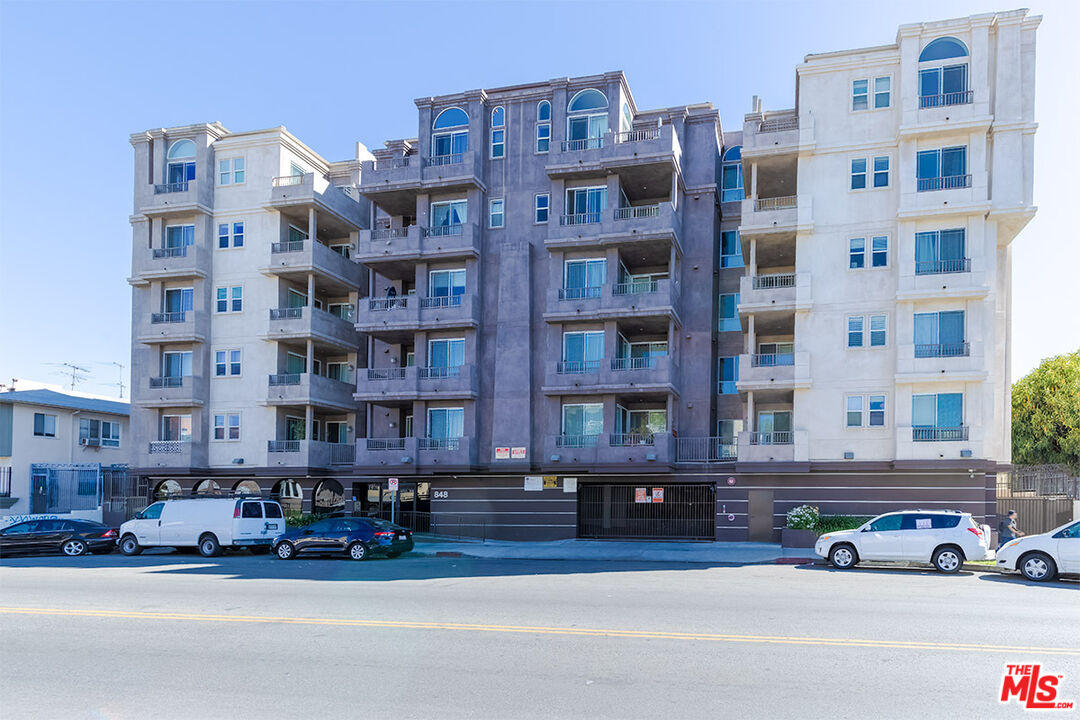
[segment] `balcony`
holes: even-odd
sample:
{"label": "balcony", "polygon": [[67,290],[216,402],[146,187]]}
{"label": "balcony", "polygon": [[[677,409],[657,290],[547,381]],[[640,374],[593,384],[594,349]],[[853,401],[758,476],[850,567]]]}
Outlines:
{"label": "balcony", "polygon": [[355,329],[360,332],[391,339],[396,338],[400,339],[419,330],[462,328],[474,328],[479,326],[479,293],[467,293],[462,295],[426,298],[415,296],[365,298],[360,300],[356,316]]}
{"label": "balcony", "polygon": [[558,226],[551,224],[545,244],[549,248],[571,248],[591,245],[596,246],[622,245],[643,242],[670,241],[680,248],[681,214],[671,202],[666,201],[645,205],[637,205],[598,212],[560,215]]}
{"label": "balcony", "polygon": [[545,437],[543,462],[552,464],[596,466],[598,457],[598,446],[605,435],[557,435]]}
{"label": "balcony", "polygon": [[367,275],[360,264],[336,252],[321,242],[305,240],[303,241],[272,242],[268,264],[260,270],[265,274],[291,278],[299,282],[306,282],[306,274],[314,273],[330,280],[340,289],[346,292],[359,286]]}
{"label": "balcony", "polygon": [[405,367],[371,368],[360,371],[360,381],[354,390],[353,400],[377,403],[402,403],[423,399],[431,400],[444,399],[475,399],[478,395],[478,383],[476,366],[470,364],[453,367]]}
{"label": "balcony", "polygon": [[354,228],[360,228],[367,224],[365,208],[352,194],[353,190],[331,184],[320,176],[317,182],[314,172],[301,175],[292,175],[276,177],[271,180],[271,191],[268,206],[281,210],[292,207],[313,207]]}
{"label": "balcony", "polygon": [[273,406],[285,406],[308,405],[347,412],[355,412],[358,408],[353,398],[354,384],[307,373],[269,375],[266,400],[265,404]]}
{"label": "balcony", "polygon": [[[483,174],[481,153],[474,151],[463,153],[423,158],[415,155],[394,158],[388,161],[366,161],[361,164],[360,192],[375,199],[385,208],[396,204],[393,195],[424,190],[447,189],[469,186],[486,189],[481,179]],[[413,208],[415,211],[415,195],[413,194]]]}
{"label": "balcony", "polygon": [[671,167],[677,171],[681,165],[682,150],[678,137],[672,124],[623,132],[609,132],[601,137],[561,142],[557,149],[553,146],[546,169],[550,178],[570,178],[581,175],[594,174],[620,168],[628,169],[660,164]]}
{"label": "balcony", "polygon": [[183,407],[202,406],[208,399],[208,384],[206,378],[202,376],[180,376],[176,377],[151,377],[148,381],[148,389],[141,390],[135,395],[135,403],[142,407]]}
{"label": "balcony", "polygon": [[912,427],[912,442],[946,442],[969,441],[969,429],[966,425],[957,427]]}
{"label": "balcony", "polygon": [[189,245],[175,248],[135,248],[133,255],[132,272],[132,280],[141,285],[147,285],[151,279],[185,278],[207,278],[211,272],[212,253],[197,245]]}
{"label": "balcony", "polygon": [[774,389],[808,388],[811,384],[808,352],[761,354],[760,353],[739,355],[738,379],[735,385],[740,392]]}
{"label": "balcony", "polygon": [[310,440],[269,440],[267,444],[267,467],[328,468],[337,465],[345,466],[352,465],[355,450],[353,445]]}
{"label": "balcony", "polygon": [[142,204],[136,211],[148,216],[163,216],[201,212],[208,214],[212,212],[213,202],[213,183],[201,183],[196,180],[152,185],[152,193],[142,194]]}
{"label": "balcony", "polygon": [[808,462],[808,435],[806,431],[795,431],[759,432],[744,431],[739,434],[738,439],[737,458],[739,462]]}
{"label": "balcony", "polygon": [[361,438],[356,441],[356,467],[390,469],[404,472],[440,472],[445,469],[468,469],[476,466],[476,453],[470,438],[426,438],[405,437],[401,438]]}
{"label": "balcony", "polygon": [[897,293],[898,300],[907,300],[957,298],[974,298],[985,297],[990,291],[985,272],[982,268],[981,260],[974,263],[968,258],[924,261],[915,261],[913,265],[908,263],[901,264]]}
{"label": "balcony", "polygon": [[769,112],[764,115],[753,116],[744,122],[743,133],[742,158],[746,159],[797,152],[801,146],[814,145],[813,126],[808,117],[800,128],[800,119],[794,110]]}
{"label": "balcony", "polygon": [[135,460],[139,468],[167,468],[180,470],[195,467],[207,467],[207,457],[206,444],[188,441],[151,441],[138,453],[139,457]]}
{"label": "balcony", "polygon": [[919,98],[919,108],[924,109],[972,104],[974,94],[972,90],[966,90],[964,91],[954,92],[930,95],[921,95]]}
{"label": "balcony", "polygon": [[[357,260],[374,268],[383,274],[380,265],[472,257],[478,257],[480,252],[480,231],[475,223],[453,225],[425,228],[410,226],[406,228],[385,228],[361,231],[358,239]],[[404,271],[406,276],[410,266]]]}
{"label": "balcony", "polygon": [[417,438],[411,437],[401,438],[357,438],[355,446],[355,466],[365,468],[382,468],[408,471],[417,469],[418,446]]}
{"label": "balcony", "polygon": [[599,287],[583,288],[561,288],[548,290],[546,310],[544,317],[548,322],[561,322],[580,319],[604,319],[655,316],[670,317],[679,320],[680,288],[678,282],[667,279],[621,283],[609,283]]}
{"label": "balcony", "polygon": [[715,437],[681,437],[676,439],[676,462],[682,464],[705,464],[734,462],[737,458],[737,444],[729,438]]}
{"label": "balcony", "polygon": [[772,273],[752,276],[744,276],[740,278],[740,291],[738,311],[744,313],[775,311],[807,310],[812,306],[811,277],[810,273]]}
{"label": "balcony", "polygon": [[266,333],[261,337],[271,341],[313,339],[317,344],[348,352],[355,352],[359,345],[359,339],[352,323],[320,309],[308,307],[296,308],[273,308],[269,310],[269,320]]}
{"label": "balcony", "polygon": [[988,375],[983,341],[967,342],[899,345],[897,355],[897,363],[896,382],[903,384],[935,382],[978,382],[984,380]]}
{"label": "balcony", "polygon": [[204,343],[209,334],[209,318],[207,312],[188,310],[188,311],[151,313],[142,317],[136,329],[136,341],[145,344],[174,343]]}
{"label": "balcony", "polygon": [[549,365],[542,391],[547,395],[591,394],[649,392],[678,393],[679,364],[672,356],[646,358],[619,358],[588,361],[558,361]]}
{"label": "balcony", "polygon": [[438,471],[443,468],[462,468],[467,469],[476,465],[476,453],[470,438],[466,437],[458,438],[417,438],[419,468],[429,471]]}
{"label": "balcony", "polygon": [[942,176],[937,177],[917,178],[917,192],[923,192],[956,189],[970,188],[972,180],[971,174],[966,174],[962,175]]}
{"label": "balcony", "polygon": [[629,464],[640,465],[644,468],[657,465],[670,466],[675,462],[674,439],[670,433],[651,433],[647,434],[621,433],[601,436],[605,441],[598,444],[596,455],[598,464],[604,466]]}

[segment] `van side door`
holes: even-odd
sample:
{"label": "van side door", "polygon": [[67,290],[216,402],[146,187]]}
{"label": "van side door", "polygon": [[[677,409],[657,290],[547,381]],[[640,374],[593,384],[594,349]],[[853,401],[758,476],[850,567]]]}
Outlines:
{"label": "van side door", "polygon": [[233,536],[234,542],[251,541],[260,538],[266,538],[262,502],[245,500],[238,502],[240,509],[239,517],[234,519]]}

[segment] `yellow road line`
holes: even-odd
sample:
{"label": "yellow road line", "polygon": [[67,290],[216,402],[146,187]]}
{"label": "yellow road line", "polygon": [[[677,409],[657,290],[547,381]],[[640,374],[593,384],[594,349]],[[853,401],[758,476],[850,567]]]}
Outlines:
{"label": "yellow road line", "polygon": [[1080,656],[1080,648],[1012,646],[945,642],[806,637],[701,633],[592,628],[457,623],[434,621],[423,621],[228,615],[193,613],[11,607],[0,607],[0,614],[109,618],[118,619],[306,625],[511,633],[554,635],[751,643],[925,650],[966,652],[1027,653]]}

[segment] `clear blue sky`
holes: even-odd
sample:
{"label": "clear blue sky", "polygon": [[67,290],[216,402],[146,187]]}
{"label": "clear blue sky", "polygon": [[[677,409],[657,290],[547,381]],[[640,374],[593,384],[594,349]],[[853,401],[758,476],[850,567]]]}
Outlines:
{"label": "clear blue sky", "polygon": [[[889,2],[790,2],[448,3],[187,2],[183,3],[0,1],[0,354],[0,383],[17,377],[61,383],[55,363],[80,362],[93,371],[83,390],[113,394],[117,371],[105,362],[129,363],[132,166],[131,131],[216,120],[236,131],[284,125],[331,161],[351,157],[356,139],[374,148],[384,140],[416,134],[415,97],[623,69],[641,108],[709,101],[719,108],[726,128],[738,128],[754,94],[762,96],[767,109],[793,106],[794,68],[806,54],[893,42],[899,24],[1012,8],[964,0]],[[1075,43],[1079,2],[1035,2],[1032,10],[1045,16],[1038,40],[1036,199],[1040,212],[1015,244],[1014,377],[1028,371],[1043,357],[1080,348],[1077,280],[1080,246],[1070,212],[1075,206],[1077,93],[1054,91],[1080,70]],[[465,30],[451,30],[451,18]]]}

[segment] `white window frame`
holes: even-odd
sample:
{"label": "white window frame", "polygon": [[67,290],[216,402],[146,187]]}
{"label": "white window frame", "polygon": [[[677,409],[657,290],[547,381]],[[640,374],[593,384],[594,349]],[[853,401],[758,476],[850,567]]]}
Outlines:
{"label": "white window frame", "polygon": [[[242,348],[219,348],[214,351],[213,366],[213,376],[216,378],[234,378],[243,376],[242,367],[243,367],[242,354]],[[225,353],[225,374],[218,374],[218,367],[221,363],[218,362],[218,353]],[[233,364],[239,365],[239,370],[236,374],[231,372]],[[233,353],[238,353],[238,360],[233,361]]]}
{"label": "white window frame", "polygon": [[[866,156],[849,158],[849,179],[848,186],[849,192],[862,192],[870,189],[871,175],[869,159]],[[863,187],[854,187],[854,178],[860,175],[863,177]],[[854,163],[861,160],[864,164],[864,169],[861,173],[855,171]]]}
{"label": "white window frame", "polygon": [[[867,250],[868,259],[869,261],[865,267],[869,269],[887,269],[889,266],[889,235],[885,234],[873,235],[869,237],[869,246]],[[885,260],[884,264],[880,265],[875,265],[875,255],[884,252]],[[883,241],[884,245],[883,250],[876,250],[875,245],[878,240]]]}
{"label": "white window frame", "polygon": [[[489,218],[488,229],[500,229],[505,227],[505,202],[504,198],[493,198],[489,200]],[[494,223],[497,215],[499,219],[498,224]],[[498,206],[498,211],[495,210]]]}
{"label": "white window frame", "polygon": [[218,186],[238,185],[245,184],[246,180],[246,166],[244,156],[234,156],[218,159]]}
{"label": "white window frame", "polygon": [[[217,243],[216,250],[241,249],[244,247],[246,231],[245,221],[241,220],[237,221],[219,221],[217,224]],[[226,240],[224,248],[221,243],[222,239]],[[236,243],[239,236],[240,242]],[[221,233],[224,227],[225,232]]]}
{"label": "white window frame", "polygon": [[[121,448],[121,422],[113,420],[102,420],[100,424],[100,441],[102,447]],[[107,435],[106,431],[107,427],[109,431]]]}
{"label": "white window frame", "polygon": [[[57,415],[46,413],[39,413],[35,412],[31,425],[32,434],[34,437],[55,438],[57,435],[56,431],[57,423]],[[38,434],[35,428],[37,415],[43,416],[42,427],[42,433]],[[50,434],[48,426],[51,417],[52,431]]]}
{"label": "white window frame", "polygon": [[[847,265],[848,271],[862,271],[867,269],[866,237],[853,237],[848,239]],[[861,266],[852,266],[852,259],[855,257],[861,257],[862,261]],[[862,246],[861,250],[856,250],[854,246],[855,242],[861,242]]]}
{"label": "white window frame", "polygon": [[[498,106],[493,108],[490,115],[491,121],[491,127],[489,149],[489,155],[490,159],[504,159],[506,156],[506,144],[507,136],[506,109],[502,106]],[[501,110],[503,114],[503,121],[501,125],[495,125],[495,112]],[[501,140],[496,139],[496,133],[501,133]],[[496,146],[502,151],[498,154],[495,153]]]}
{"label": "white window frame", "polygon": [[[190,413],[186,414],[164,414],[160,416],[159,432],[158,439],[164,439],[164,430],[167,424],[168,419],[173,418],[178,418],[178,429],[180,437],[178,441],[183,442],[191,441],[193,437],[192,415]],[[183,419],[187,419],[188,431],[188,436],[186,441],[183,436]]]}
{"label": "white window frame", "polygon": [[[889,324],[888,313],[866,313],[868,314],[847,315],[845,319],[844,347],[849,350],[883,349],[888,347]],[[883,344],[873,344],[873,333],[880,333],[885,332],[885,338]],[[860,336],[860,344],[851,346],[849,335],[857,331]],[[851,329],[851,320],[860,320],[860,329],[856,331]],[[881,319],[882,328],[875,329],[873,326],[876,319]]]}
{"label": "white window frame", "polygon": [[[849,110],[851,112],[863,112],[870,109],[870,99],[871,91],[869,78],[862,77],[853,79],[850,86],[851,91],[850,96],[851,100]],[[866,83],[866,88],[864,92],[856,92],[856,83]],[[857,107],[857,100],[861,98],[865,104],[861,107]]]}
{"label": "white window frame", "polygon": [[[891,108],[892,90],[892,75],[874,76],[869,89],[871,97],[873,101],[871,105],[871,110],[883,110]],[[884,79],[887,83],[887,88],[883,91],[878,90],[878,82]],[[887,99],[885,105],[878,105],[878,95],[886,95]]]}
{"label": "white window frame", "polygon": [[[848,315],[845,319],[844,348],[849,350],[858,349],[862,349],[866,347],[866,318],[862,315]],[[857,332],[859,336],[859,340],[858,344],[851,344],[851,335]],[[858,330],[852,328],[852,320],[858,320]]]}
{"label": "white window frame", "polygon": [[[891,156],[887,154],[883,155],[879,155],[869,158],[868,169],[868,185],[867,189],[872,189],[879,190],[891,187]],[[876,185],[876,177],[880,172],[884,172],[886,177],[886,181],[884,185]],[[882,171],[877,169],[877,161],[885,159],[885,169]]]}
{"label": "white window frame", "polygon": [[[214,304],[214,310],[215,314],[238,314],[243,312],[243,284],[215,287]],[[226,305],[226,310],[220,310],[218,304],[225,301]],[[223,290],[226,297],[223,299],[219,296]],[[237,309],[237,303],[239,303],[239,309]]]}
{"label": "white window frame", "polygon": [[[547,224],[550,217],[550,193],[539,193],[534,196],[534,224]],[[545,202],[545,206],[541,209],[540,205],[540,198],[544,198]],[[544,214],[544,219],[540,221],[539,216],[541,210]]]}
{"label": "white window frame", "polygon": [[[888,395],[884,392],[869,392],[865,393],[849,393],[844,395],[843,416],[843,428],[848,429],[883,429],[888,427]],[[850,424],[849,413],[859,412],[859,424]],[[874,414],[881,414],[881,422],[877,424],[872,423]],[[873,409],[874,401],[881,401],[881,409]],[[858,399],[858,410],[851,408],[852,401]]]}
{"label": "white window frame", "polygon": [[[875,313],[867,315],[866,328],[867,328],[866,337],[867,343],[865,347],[871,349],[888,347],[888,328],[889,326],[887,313]],[[884,339],[882,343],[878,344],[874,343],[874,333],[884,333]],[[874,328],[874,321],[880,318],[882,327],[877,329]]]}
{"label": "white window frame", "polygon": [[[242,420],[240,412],[228,411],[218,411],[213,414],[213,424],[211,438],[213,442],[240,442],[242,435]],[[235,428],[235,437],[231,437],[232,432]],[[221,437],[218,437],[219,428],[221,432]],[[217,423],[220,419],[222,424]]]}
{"label": "white window frame", "polygon": [[[860,394],[850,394],[845,396],[844,407],[844,428],[861,428],[865,426],[865,406],[866,400],[864,395]],[[852,417],[853,413],[858,413],[858,422],[853,424]],[[857,408],[852,406],[857,404]]]}

